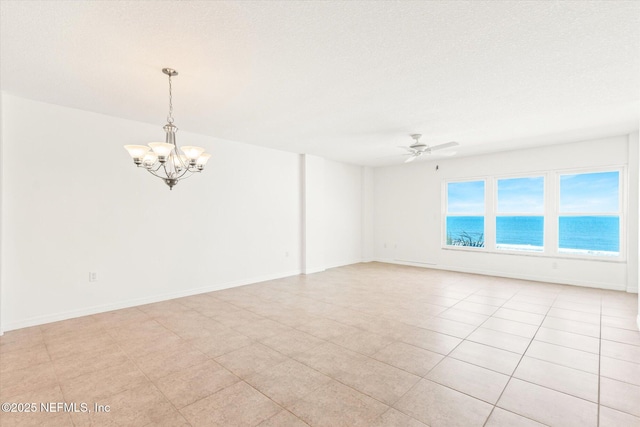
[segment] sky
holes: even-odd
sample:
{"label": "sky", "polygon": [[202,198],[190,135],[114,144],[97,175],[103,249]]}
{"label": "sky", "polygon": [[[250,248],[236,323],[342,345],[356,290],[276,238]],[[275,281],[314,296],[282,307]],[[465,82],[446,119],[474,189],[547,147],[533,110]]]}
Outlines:
{"label": "sky", "polygon": [[448,184],[447,206],[448,213],[465,214],[473,215],[474,214],[484,215],[484,189],[485,181],[469,181],[467,182],[457,182]]}
{"label": "sky", "polygon": [[561,175],[560,180],[560,213],[617,213],[619,210],[619,172],[615,171],[613,172],[606,172],[572,175]]}
{"label": "sky", "polygon": [[535,177],[504,179],[498,180],[498,213],[531,213],[544,215],[544,177],[539,177]]}
{"label": "sky", "polygon": [[[570,174],[560,175],[560,213],[582,213],[586,214],[609,213],[617,213],[619,209],[619,171],[579,174]],[[501,179],[497,180],[497,214],[529,214],[544,215],[544,176],[533,177]],[[449,183],[447,187],[447,210],[449,214],[484,215],[485,191],[485,183],[483,179],[479,181],[457,182]]]}

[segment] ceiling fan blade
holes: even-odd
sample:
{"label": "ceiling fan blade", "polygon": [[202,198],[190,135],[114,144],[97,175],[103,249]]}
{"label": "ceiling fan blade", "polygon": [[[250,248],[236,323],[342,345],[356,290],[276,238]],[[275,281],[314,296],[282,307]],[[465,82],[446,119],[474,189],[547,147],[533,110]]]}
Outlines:
{"label": "ceiling fan blade", "polygon": [[434,146],[430,147],[430,151],[443,149],[457,146],[460,144],[452,140],[452,142],[450,142]]}
{"label": "ceiling fan blade", "polygon": [[413,161],[418,157],[416,156],[412,156],[410,157],[407,159],[406,159],[404,163],[408,163]]}
{"label": "ceiling fan blade", "polygon": [[401,148],[406,150],[410,153],[413,154],[415,150],[410,147],[404,146],[398,146],[398,148]]}

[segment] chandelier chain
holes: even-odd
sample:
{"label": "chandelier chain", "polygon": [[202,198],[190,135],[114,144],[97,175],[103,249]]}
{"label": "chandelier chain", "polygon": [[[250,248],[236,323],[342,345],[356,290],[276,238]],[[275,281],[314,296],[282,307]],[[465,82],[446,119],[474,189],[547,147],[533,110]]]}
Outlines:
{"label": "chandelier chain", "polygon": [[169,113],[167,117],[167,121],[169,124],[173,124],[174,120],[172,115],[173,111],[172,98],[172,86],[171,75],[169,75]]}
{"label": "chandelier chain", "polygon": [[124,147],[132,158],[135,165],[146,170],[152,175],[161,179],[172,189],[180,181],[203,171],[211,155],[205,152],[205,148],[194,146],[186,146],[178,147],[175,136],[177,128],[174,124],[173,112],[172,77],[178,75],[177,71],[171,68],[163,68],[162,72],[169,76],[169,109],[167,117],[167,124],[162,127],[165,132],[165,142],[150,142],[148,146],[138,145],[128,145]]}

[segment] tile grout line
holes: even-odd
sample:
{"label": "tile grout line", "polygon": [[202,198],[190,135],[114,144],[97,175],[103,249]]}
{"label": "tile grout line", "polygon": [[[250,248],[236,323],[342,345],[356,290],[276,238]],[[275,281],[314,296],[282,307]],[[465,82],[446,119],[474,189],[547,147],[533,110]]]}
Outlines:
{"label": "tile grout line", "polygon": [[[273,319],[267,316],[264,316],[251,310],[247,308],[243,308],[232,303],[229,303],[235,306],[253,313],[257,315],[273,321],[279,324],[293,329],[300,332],[306,333],[314,337],[322,340],[326,342],[340,347],[344,349],[361,355],[393,368],[399,369],[410,374],[420,377],[420,376],[407,371],[403,369],[372,357],[374,355],[368,355],[344,346],[338,343],[318,337],[314,335],[299,329],[295,327],[290,326]],[[414,325],[410,324],[401,321],[399,323],[412,327],[414,327],[428,331],[438,333],[452,337],[457,339],[461,339],[461,343],[466,339],[455,336]],[[304,297],[315,301],[319,301],[325,304],[330,304],[340,308],[345,309],[352,310],[358,313],[370,316],[369,314],[363,311],[357,310],[344,306],[336,305],[332,303],[321,300],[316,300],[309,297]],[[353,327],[361,331],[366,332],[372,332],[357,326],[351,325],[334,319],[320,315],[319,318],[327,319],[343,325]],[[391,337],[394,341],[390,342],[385,348],[392,344],[396,342],[402,342],[409,345],[414,345],[405,342],[400,339],[396,339]],[[418,346],[414,346],[414,347],[433,352],[437,354],[441,354],[428,349],[423,348]],[[459,301],[446,309],[451,308],[461,302],[465,299]],[[254,296],[258,298],[263,299],[258,294],[250,293]],[[448,353],[443,358],[448,356],[460,343]],[[476,330],[480,326],[477,326],[471,333],[467,334],[467,337]],[[459,323],[466,324],[462,322],[458,322],[454,320],[448,319],[444,319],[451,321]],[[436,318],[437,316],[429,316],[430,319]],[[291,293],[291,295],[299,296],[299,294]],[[480,290],[477,290],[469,296],[474,294]]]}
{"label": "tile grout line", "polygon": [[[247,382],[245,378],[241,377],[217,361],[216,358],[250,346],[256,344],[266,345],[252,338],[248,337],[251,341],[251,343],[223,354],[214,357],[194,346],[195,349],[202,352],[208,359],[221,366],[221,368],[233,375],[239,380],[203,397],[192,402],[180,409],[178,409],[162,391],[158,389],[163,395],[167,401],[169,401],[179,414],[191,425],[191,424],[180,410],[197,403],[241,382],[242,382],[272,402],[283,410],[290,411],[268,396],[267,396],[251,384]],[[161,324],[169,331],[173,333],[182,339],[184,339],[177,333],[167,327],[159,321],[155,320]],[[215,320],[210,317],[205,315],[194,308],[191,309],[201,314],[210,319]],[[283,355],[283,356],[288,357],[282,353],[267,346],[271,350]],[[226,328],[233,330],[238,334],[243,335],[233,329],[233,328],[222,325]],[[267,418],[267,420],[277,415],[280,411]],[[295,417],[299,419],[296,415],[292,413]],[[190,345],[189,340],[185,339]],[[173,374],[169,374],[164,377],[171,375]],[[261,422],[266,421],[266,419],[261,421]],[[276,364],[275,366],[280,364]]]}
{"label": "tile grout line", "polygon": [[[397,410],[413,419],[416,419],[410,415],[403,412],[399,409],[394,406],[399,401],[408,393],[416,387],[424,377],[424,376],[415,375],[419,378],[413,386],[412,386],[402,395],[391,404],[388,404],[368,394],[363,391],[358,390],[349,385],[344,383],[338,379],[331,376],[323,373],[312,367],[303,362],[293,359],[300,363],[322,374],[327,376],[333,380],[357,392],[365,395],[389,407]],[[343,348],[343,349],[363,356],[368,358],[379,362],[391,367],[402,370],[405,372],[407,372],[402,369],[386,363],[386,362],[379,361],[370,356],[365,355],[356,351],[352,350],[330,341],[324,340],[327,343]],[[442,355],[444,356],[430,371],[433,369],[453,351],[466,339],[463,338],[455,337],[453,338],[461,339],[460,343],[453,348],[447,355]],[[427,331],[440,333],[439,332],[430,330],[413,325],[409,325],[410,326],[418,327],[418,328],[427,330]],[[464,300],[459,300],[454,306],[457,304]],[[393,341],[396,342],[402,342],[404,341],[398,340]],[[431,319],[437,316],[430,316]],[[415,374],[408,372],[414,376]],[[344,323],[336,321],[339,323],[345,324]],[[406,325],[404,322],[399,322]],[[476,329],[480,327],[479,324]],[[425,375],[428,375],[428,371]],[[317,346],[322,345],[321,343]],[[452,389],[453,390],[459,392],[459,391]],[[328,320],[333,320],[332,318]],[[346,326],[351,326],[350,324]],[[446,333],[442,335],[447,335]],[[390,346],[393,342],[389,344]],[[431,350],[423,349],[429,351]],[[474,294],[468,295],[470,296]],[[420,347],[414,346],[420,348]],[[439,354],[439,353],[433,352]],[[362,313],[365,314],[367,313]],[[315,337],[318,338],[320,337]],[[407,344],[409,343],[404,343]],[[411,345],[413,344],[408,344]],[[469,396],[472,397],[474,396]]]}
{"label": "tile grout line", "polygon": [[[52,363],[52,368],[56,377],[56,379],[57,385],[60,390],[62,397],[66,403],[67,399],[63,390],[61,382],[56,369],[55,368],[55,362],[54,362],[45,339],[44,334],[41,328],[39,327],[40,330],[42,335],[43,340],[43,344],[44,344],[48,354],[50,362]],[[69,416],[69,420],[70,418],[74,426],[76,426],[76,422],[70,414]]]}
{"label": "tile grout line", "polygon": [[[529,346],[534,340],[537,333],[542,326],[542,322],[541,322],[537,329],[536,333],[533,337],[529,339],[529,344],[525,350],[522,354],[520,360],[514,369],[511,375],[509,380],[505,386],[500,396],[496,402],[496,405],[493,405],[492,411],[490,413],[485,422],[485,425],[489,419],[494,410],[497,405],[497,401],[499,401],[502,394],[506,388],[506,387],[513,376],[518,367],[520,362],[523,358]],[[476,397],[450,387],[444,384],[442,384],[436,381],[432,381],[440,385],[455,391],[459,393],[463,394],[480,401],[491,404],[490,403],[490,402],[485,401]],[[549,389],[572,397],[574,397],[591,403],[595,403],[577,396],[563,392],[558,391],[553,389]],[[496,372],[504,375],[506,375],[501,372],[498,372],[491,369],[480,366],[470,362],[462,361],[462,362],[471,364],[472,365],[485,369],[491,370],[492,372]],[[553,304],[557,299],[561,292],[559,292],[554,299],[554,300],[547,310],[547,314],[553,307]],[[523,415],[519,414],[500,408],[501,409],[505,410],[505,411],[513,413],[524,418],[531,419],[532,421],[536,421],[530,418]],[[519,380],[531,384],[539,386],[539,385],[535,383],[533,383],[529,381],[518,379]],[[518,294],[516,293],[502,305],[506,304],[513,298]],[[482,345],[486,345],[490,347],[499,349],[501,349],[500,348],[481,343],[477,343]],[[506,320],[515,321],[513,322],[521,323],[525,324],[526,323],[516,321],[509,319],[504,319]],[[510,335],[518,336],[518,335],[507,333],[509,332],[503,332]],[[559,366],[565,366],[550,362],[546,361],[546,362],[555,364]],[[476,327],[477,330],[484,322],[483,323]],[[543,320],[547,317],[546,313],[543,319]],[[512,352],[512,353],[517,354],[519,353]],[[454,352],[455,348],[451,351]],[[469,334],[470,336],[473,332]],[[449,356],[448,354],[445,358]],[[539,314],[537,313],[532,313],[535,314]],[[499,331],[497,332],[501,332],[503,331]],[[463,341],[465,340],[467,339],[463,339]],[[431,369],[435,369],[435,367]],[[427,372],[427,374],[425,376],[429,374]],[[547,388],[549,387],[545,387],[543,388]],[[502,307],[501,305],[500,308]],[[520,311],[522,310],[517,310]],[[488,318],[487,321],[489,320]],[[470,341],[473,342],[475,341]],[[568,348],[570,347],[565,347]],[[509,350],[504,350],[507,351]],[[580,371],[583,372],[585,371]],[[433,380],[428,380],[431,381]]]}
{"label": "tile grout line", "polygon": [[[339,344],[334,343],[330,341],[326,341],[324,342],[329,342],[334,345],[341,347],[348,351],[363,355],[365,357],[369,358],[373,360],[378,360],[376,359],[375,359],[369,355],[358,352],[360,351],[355,351],[351,349],[344,347]],[[455,346],[452,350],[447,353],[449,354],[444,355],[443,358],[451,357],[450,355],[460,344],[466,340],[466,336],[462,338],[459,344]],[[482,291],[482,289],[479,290],[476,290],[475,292],[464,298],[460,300],[452,306],[448,308],[450,308],[464,301],[471,296],[477,294],[477,293]],[[251,294],[253,295],[260,299],[265,301],[267,303],[278,303],[281,301],[268,299],[260,298],[258,294]],[[162,324],[163,327],[168,330],[179,336],[179,334],[178,334],[171,329],[164,325],[160,320],[156,319],[155,319],[158,323]],[[529,345],[534,340],[536,335],[542,326],[539,324],[536,333],[533,337],[529,339]],[[279,321],[272,319],[268,316],[258,315],[263,318],[269,319],[280,324],[281,324]],[[348,385],[344,384],[345,386],[358,392],[366,395],[366,393],[361,392],[358,390]],[[323,313],[323,315],[317,317],[326,318],[336,322],[343,323],[332,318],[323,317],[325,313]],[[506,304],[518,295],[518,293],[514,294],[509,300],[505,301],[504,306]],[[431,329],[423,328],[419,326],[413,325],[409,325],[417,328],[424,329],[430,331],[432,331]],[[344,308],[346,307],[344,307],[330,303],[331,302],[323,302],[326,304],[331,304],[335,306],[335,307]],[[190,310],[192,310],[196,312],[199,312],[197,308],[191,307],[186,307]],[[220,301],[222,302],[235,306],[233,303],[227,301],[221,300]],[[486,321],[475,327],[474,332],[486,322]],[[600,335],[599,341],[599,345],[601,349],[602,343],[602,337]],[[547,310],[547,314],[545,315],[543,319],[548,318],[546,317],[551,317],[553,316],[548,316],[549,310],[548,308]],[[519,361],[518,364],[512,373],[510,377],[511,379],[513,376],[513,374],[517,368],[520,362]],[[556,296],[554,300],[554,301],[558,300],[558,296],[562,294],[561,293],[560,291]],[[601,356],[599,353],[599,367],[598,372],[600,372],[600,366]],[[129,353],[125,352],[123,352],[127,355],[127,359],[131,360]],[[117,341],[115,342],[118,346],[122,351],[122,348],[120,347],[120,343],[121,342]],[[521,361],[523,358],[527,350],[525,350],[525,352],[521,355],[520,360]],[[250,312],[252,311],[246,308],[240,307],[239,306],[240,309],[245,310],[246,310]],[[342,383],[341,382],[332,377],[329,377],[336,381],[340,383]],[[463,394],[467,394],[454,389],[451,390],[453,390]],[[439,316],[435,315],[437,316],[429,316],[432,318],[436,318]],[[56,373],[56,377],[59,385],[59,379]],[[600,331],[603,331],[602,330],[602,324],[600,324]],[[442,333],[438,331],[434,331],[433,332],[442,334]],[[600,314],[600,319],[602,319],[602,311]],[[258,340],[254,340],[252,339],[253,342],[259,342]],[[228,328],[233,330],[233,328],[231,327],[225,326]],[[459,339],[462,337],[456,336],[454,337]],[[213,359],[208,355],[207,355],[208,359]],[[428,376],[428,372],[422,377],[423,379],[427,374]],[[251,387],[255,389],[251,384],[247,384]],[[209,319],[216,320],[206,315],[205,315],[205,316],[211,318]],[[458,322],[455,320],[453,320],[447,319],[454,322]],[[142,372],[149,381],[150,381],[148,377]],[[380,403],[382,403],[388,406],[390,406],[389,405],[383,402]],[[304,295],[301,296],[308,299],[310,297],[304,297]],[[349,326],[353,326],[354,325],[344,324]],[[48,346],[47,348],[47,352],[49,353]],[[384,364],[385,363],[381,361],[377,361],[382,363]],[[600,304],[602,308],[602,300]],[[361,329],[360,327],[356,327],[357,329]],[[355,310],[356,312],[360,312],[361,311]],[[286,326],[291,327],[291,326],[285,324]],[[243,380],[246,384],[246,381],[241,379],[242,382]],[[491,413],[490,412],[488,419],[491,415]],[[137,366],[137,365],[134,361],[133,363]],[[401,368],[394,367],[394,368],[401,369]],[[598,380],[600,384],[600,377]],[[518,292],[522,292],[522,289],[519,291]],[[272,350],[277,351],[276,349],[272,349]],[[553,309],[553,306],[549,307]],[[490,319],[493,316],[489,316]],[[510,319],[505,319],[508,320],[513,321]],[[467,334],[467,338],[469,335],[471,334]],[[391,345],[393,343],[391,343],[387,345]],[[310,367],[310,368],[315,370],[314,368]],[[373,398],[377,401],[378,399]],[[481,343],[483,345],[487,345],[482,343]],[[494,405],[494,409],[495,407],[497,405]],[[570,309],[565,309],[568,310],[572,310]],[[449,335],[447,334],[443,334],[444,335]],[[477,399],[477,398],[474,397],[474,399]],[[294,294],[292,295],[296,295],[298,294]],[[523,310],[519,310],[517,311],[521,311]],[[473,313],[475,312],[471,312],[469,313]],[[466,362],[464,363],[468,363],[470,362]],[[552,363],[554,362],[550,362],[548,363]],[[437,364],[433,366],[435,367]],[[392,366],[394,365],[390,365],[388,366]],[[450,387],[444,386],[448,388]],[[504,390],[503,388],[503,392],[504,394]],[[266,347],[266,344],[262,344],[265,345]],[[101,327],[104,328],[104,326]],[[450,285],[453,286],[455,285]],[[368,313],[363,313],[366,314]],[[400,322],[403,323],[405,322]],[[45,345],[46,347],[46,342]],[[528,345],[527,348],[528,350]],[[296,359],[291,359],[294,360]],[[418,382],[420,381],[419,379]],[[492,411],[493,413],[493,408]]]}
{"label": "tile grout line", "polygon": [[[550,310],[560,294],[560,291],[555,297],[552,303],[547,310],[547,313],[538,327],[536,332],[530,340],[526,348],[522,354],[518,362],[510,375],[508,380],[498,398],[489,415],[482,426],[484,427],[487,423],[494,411],[502,397],[513,377],[530,346],[533,342],[547,315]],[[516,414],[529,419],[532,419],[521,414]],[[532,420],[538,422],[540,421]]]}
{"label": "tile grout line", "polygon": [[[60,391],[65,402],[69,401],[63,390],[62,384],[56,369],[54,360],[49,350],[49,345],[48,347],[47,342],[44,338],[44,331],[40,330],[43,335],[43,342],[46,348],[49,355],[50,360],[52,364],[52,368],[56,377],[57,384],[60,389]],[[102,332],[111,338],[119,349],[122,350],[119,345],[119,344],[109,333],[107,329],[104,325],[100,324],[98,326]],[[74,426],[78,425],[77,424],[77,420],[75,420],[73,416],[69,415],[69,417]],[[93,315],[88,315],[95,323],[99,323],[93,318]],[[92,371],[88,373],[96,372],[97,371]],[[91,420],[90,416],[89,418],[90,422]],[[128,357],[125,352],[126,357]],[[139,368],[136,366],[137,370]]]}
{"label": "tile grout line", "polygon": [[598,386],[597,407],[597,422],[596,426],[599,427],[600,423],[601,398],[601,382],[602,348],[602,298],[601,296],[600,305],[600,315],[599,336],[598,343],[599,347],[598,356]]}
{"label": "tile grout line", "polygon": [[[221,368],[238,378],[239,381],[237,381],[222,388],[212,393],[202,397],[192,402],[180,409],[179,410],[168,397],[160,389],[156,387],[158,390],[165,398],[176,410],[186,421],[186,418],[181,410],[189,406],[208,398],[213,395],[219,392],[237,384],[242,382],[272,402],[283,410],[284,410],[290,413],[298,419],[307,424],[306,422],[271,398],[263,393],[258,389],[248,382],[247,382],[245,378],[241,377],[217,361],[216,358],[230,353],[234,351],[240,350],[252,345],[256,344],[260,344],[266,346],[271,350],[276,352],[290,359],[295,360],[273,348],[269,347],[257,340],[252,338],[248,337],[251,341],[251,344],[235,349],[217,356],[212,356],[207,353],[200,350],[194,346],[194,350],[195,349],[202,352],[208,359],[221,366]],[[166,329],[180,338],[185,340],[190,346],[192,345],[189,341],[181,336],[176,332],[165,326],[161,321],[154,318],[160,324]],[[189,309],[199,313],[210,319],[215,320],[210,317],[205,315],[194,308]],[[280,411],[266,419],[261,421],[262,422],[273,417],[277,415]],[[223,325],[226,328],[233,330],[239,334],[241,334],[234,329]],[[147,377],[148,380],[155,386],[152,380]],[[274,366],[278,365],[286,362],[282,362],[275,365]],[[163,377],[169,376],[174,374],[169,374]],[[128,353],[124,353],[129,357]],[[187,423],[191,424],[187,419]],[[137,365],[132,359],[133,363]],[[146,376],[144,372],[142,373]]]}
{"label": "tile grout line", "polygon": [[[355,389],[355,388],[331,376],[320,371],[316,368],[283,353],[257,340],[252,339],[253,343],[248,345],[251,345],[257,343],[265,346],[289,359],[325,376],[338,383],[356,392],[375,400],[391,409],[392,406],[370,395],[363,391]],[[247,381],[247,379],[239,376],[228,369],[224,365],[220,365],[232,374],[239,378],[239,382],[243,382],[282,409],[290,413],[299,420],[308,425],[305,421],[286,407],[277,402]],[[222,390],[237,384],[237,382],[232,384],[193,402],[190,405],[205,399]],[[326,384],[322,384],[297,399],[296,402],[300,400],[304,397],[312,393],[325,385]],[[309,351],[319,346],[327,343],[341,347],[337,344],[324,340],[324,342],[312,347]],[[288,362],[286,360],[275,365],[276,366]],[[247,346],[236,349],[238,350],[248,347]],[[268,418],[269,419],[277,415],[277,413]],[[224,354],[228,354],[236,350],[234,350]],[[353,350],[347,349],[346,350],[354,352]],[[211,359],[215,362],[218,363],[215,359]],[[253,374],[252,375],[260,373],[260,371]],[[183,414],[178,410],[181,415]]]}
{"label": "tile grout line", "polygon": [[[466,337],[461,339],[460,343],[459,343],[450,351],[423,376],[422,375],[421,379],[408,390],[393,403],[392,407],[397,410],[403,413],[400,409],[395,406],[398,402],[418,385],[422,379],[426,379],[456,392],[463,394],[472,398],[492,405],[492,408],[486,419],[484,424],[486,424],[491,416],[495,407],[495,404],[492,404],[476,397],[455,389],[443,384],[438,383],[438,382],[427,379],[426,376],[438,366],[444,360],[449,357],[452,352],[464,342],[468,339]],[[486,320],[476,326],[467,336],[468,337],[481,327],[485,322],[490,319],[486,319]],[[504,303],[496,309],[496,311],[501,308],[505,304],[509,302],[517,293],[517,292],[508,299]],[[479,289],[464,299],[460,301],[452,306],[453,307],[467,298],[474,295],[482,289]],[[472,365],[476,366],[484,368],[478,365],[472,364]],[[470,363],[468,362],[461,361],[465,363]],[[404,415],[409,415],[408,413]],[[452,359],[459,360],[454,358]]]}
{"label": "tile grout line", "polygon": [[[107,334],[111,336],[115,343],[118,348],[125,354],[127,358],[144,376],[147,380],[162,396],[189,425],[192,426],[191,422],[184,417],[184,416],[171,400],[167,397],[163,391],[159,389],[156,385],[148,376],[139,366],[131,355],[120,345],[120,341],[116,339],[107,332]],[[168,328],[154,317],[149,317],[156,322],[169,332],[179,337],[175,332]],[[125,327],[130,325],[136,322],[130,322],[118,327]]]}
{"label": "tile grout line", "polygon": [[[234,351],[239,350],[253,344],[258,343],[264,345],[270,349],[277,352],[281,354],[289,359],[293,360],[321,374],[326,376],[339,383],[357,392],[367,396],[389,407],[393,407],[385,403],[374,397],[369,395],[346,384],[333,377],[315,369],[315,368],[282,353],[277,350],[272,348],[258,340],[248,337],[252,340],[252,344],[233,350],[224,354],[228,354]],[[225,367],[220,365],[225,369],[240,379],[240,382],[243,382],[253,389],[265,397],[284,410],[288,411],[297,418],[299,419],[301,418],[286,408],[282,406],[277,402],[276,402],[268,396],[265,395],[259,390],[254,387],[243,378],[230,371]],[[241,310],[245,310],[264,318],[270,320],[279,324],[290,328],[294,330],[302,332],[307,333],[298,329],[272,319],[267,316],[264,316],[249,309],[244,307],[239,306],[230,302],[222,300],[224,302],[240,308]],[[353,352],[358,354],[362,354],[349,349],[343,347],[338,344],[319,338],[312,334],[308,334],[314,337],[320,339],[326,343],[330,343],[332,344]],[[209,397],[218,392],[216,392],[199,399],[191,404],[193,404],[204,399]],[[197,310],[197,308],[190,308],[193,310],[201,314],[210,319],[216,320],[206,315]],[[319,317],[338,322],[347,326],[351,326],[335,320],[321,316]],[[164,327],[175,334],[179,336],[180,335],[168,328],[160,322]],[[263,300],[258,294],[251,293],[251,295]],[[217,363],[218,363],[214,358],[205,353],[210,359]],[[230,329],[236,332],[236,333],[240,333],[233,328],[225,326],[225,327]],[[317,388],[304,395],[305,396],[318,389]],[[321,343],[316,346],[312,347],[314,348],[323,344]],[[182,413],[179,409],[178,411],[182,416]],[[224,387],[220,390],[222,390],[228,387]],[[383,361],[379,363],[384,363]],[[392,366],[391,364],[387,366]],[[377,360],[372,358],[370,359]],[[278,414],[274,414],[274,416]],[[295,295],[297,294],[292,294]],[[218,357],[220,356],[215,356]],[[367,357],[369,356],[364,356]],[[233,383],[236,384],[238,383]],[[322,386],[318,387],[319,388]]]}

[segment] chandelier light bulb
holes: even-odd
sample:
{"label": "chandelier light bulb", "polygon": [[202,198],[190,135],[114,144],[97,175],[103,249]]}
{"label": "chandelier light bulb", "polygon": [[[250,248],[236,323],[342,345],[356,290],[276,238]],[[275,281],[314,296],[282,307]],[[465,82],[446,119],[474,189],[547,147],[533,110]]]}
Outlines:
{"label": "chandelier light bulb", "polygon": [[124,148],[128,151],[130,155],[134,160],[135,161],[136,159],[141,160],[150,149],[150,147],[141,145],[125,145]]}
{"label": "chandelier light bulb", "polygon": [[205,150],[206,149],[200,147],[194,146],[185,146],[181,148],[183,152],[189,160],[196,160]]}
{"label": "chandelier light bulb", "polygon": [[158,159],[158,156],[152,151],[148,151],[144,156],[142,160],[143,165],[148,168],[151,168],[155,164]]}
{"label": "chandelier light bulb", "polygon": [[206,164],[212,156],[212,155],[208,153],[204,153],[200,155],[197,160],[196,163],[199,169],[202,169]]}
{"label": "chandelier light bulb", "polygon": [[158,157],[161,162],[168,157],[175,147],[173,144],[167,143],[157,142],[153,142],[148,144],[153,151]]}
{"label": "chandelier light bulb", "polygon": [[179,156],[175,155],[172,158],[173,163],[176,169],[183,169],[187,167],[189,163],[186,157],[187,156],[181,155]]}
{"label": "chandelier light bulb", "polygon": [[180,154],[176,140],[176,133],[178,129],[174,124],[172,98],[172,83],[171,78],[179,75],[176,70],[164,67],[161,71],[169,77],[169,113],[167,117],[167,123],[163,128],[166,135],[165,142],[150,142],[148,146],[138,145],[126,145],[125,148],[129,153],[138,167],[144,167],[148,172],[164,181],[171,189],[181,180],[201,171],[211,155],[204,153],[205,149],[201,147],[191,146],[186,146],[181,149],[184,154]]}

